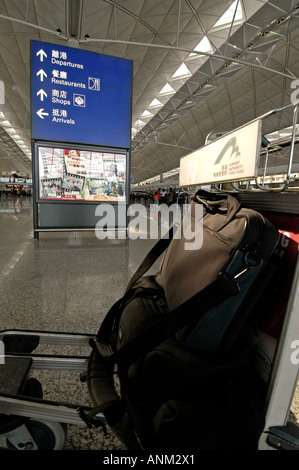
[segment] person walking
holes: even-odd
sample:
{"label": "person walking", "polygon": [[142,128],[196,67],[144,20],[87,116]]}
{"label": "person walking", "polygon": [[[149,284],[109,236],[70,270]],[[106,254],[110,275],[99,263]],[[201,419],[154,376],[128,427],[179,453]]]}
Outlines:
{"label": "person walking", "polygon": [[167,205],[169,206],[175,202],[175,192],[171,186],[170,189],[167,200]]}

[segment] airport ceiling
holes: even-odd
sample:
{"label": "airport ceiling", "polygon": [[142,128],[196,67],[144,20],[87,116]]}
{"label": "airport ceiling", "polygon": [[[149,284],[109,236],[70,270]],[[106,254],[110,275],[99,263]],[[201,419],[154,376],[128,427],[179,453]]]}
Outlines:
{"label": "airport ceiling", "polygon": [[[299,75],[299,0],[0,0],[0,81],[2,95],[0,103],[0,172],[14,170],[31,173],[30,39],[38,40],[129,59],[133,61],[131,168],[135,183],[168,171],[179,166],[180,158],[203,145],[208,134],[213,131],[230,131],[271,110],[289,104],[298,86],[295,81]],[[291,107],[285,111],[274,115],[263,121],[263,134],[267,135],[291,126],[293,111]]]}

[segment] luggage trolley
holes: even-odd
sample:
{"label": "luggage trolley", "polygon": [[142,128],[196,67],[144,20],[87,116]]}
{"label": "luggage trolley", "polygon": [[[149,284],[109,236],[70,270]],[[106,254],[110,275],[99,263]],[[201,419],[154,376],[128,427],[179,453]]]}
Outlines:
{"label": "luggage trolley", "polygon": [[279,195],[274,193],[267,193],[261,201],[260,194],[240,194],[240,198],[247,207],[251,207],[262,213],[277,226],[281,234],[277,249],[281,262],[279,270],[279,292],[273,293],[273,299],[269,298],[269,303],[260,321],[259,339],[253,339],[256,355],[256,361],[258,372],[267,389],[265,426],[259,441],[259,450],[266,450],[278,449],[285,450],[299,450],[299,423],[294,421],[290,415],[290,410],[296,389],[298,378],[299,350],[299,222],[299,193],[283,193]]}
{"label": "luggage trolley", "polygon": [[[266,119],[287,110],[293,113],[290,139],[285,138],[271,144],[262,134],[261,141],[263,149],[259,154],[264,160],[263,168],[256,168],[255,178],[251,180],[241,180],[213,183],[209,180],[200,183],[213,191],[230,193],[241,200],[244,206],[258,211],[266,216],[279,230],[281,234],[279,244],[277,248],[281,261],[280,293],[277,298],[270,299],[261,322],[261,329],[252,340],[256,354],[256,362],[257,370],[267,391],[265,425],[259,440],[259,450],[281,449],[286,450],[299,450],[299,423],[291,419],[290,410],[298,382],[299,364],[299,180],[299,167],[298,158],[294,169],[295,146],[299,141],[296,136],[298,125],[298,104],[289,104],[273,110],[250,122]],[[288,159],[283,160],[283,166],[278,169],[271,167],[270,163],[272,154],[285,148],[289,151]],[[215,132],[209,134],[206,140],[206,145],[212,144],[216,140],[220,141],[231,132]],[[189,181],[185,180],[184,185],[188,186]],[[207,150],[207,159],[211,158]],[[195,185],[193,180],[190,186]]]}
{"label": "luggage trolley", "polygon": [[[81,426],[86,426],[85,416],[91,408],[74,403],[43,400],[42,384],[29,374],[34,370],[47,370],[80,372],[83,381],[86,375],[88,356],[71,356],[38,354],[34,352],[38,345],[55,345],[59,347],[70,346],[74,347],[81,346],[88,346],[93,336],[85,334],[48,332],[42,331],[8,330],[0,332],[0,337],[2,348],[0,355],[3,359],[0,366],[0,448],[15,450],[59,450],[63,448],[65,441],[67,424],[73,424]],[[105,427],[106,423],[103,415],[99,413],[94,418],[94,425]]]}
{"label": "luggage trolley", "polygon": [[[289,413],[298,377],[299,350],[299,188],[290,184],[297,178],[291,174],[295,145],[298,108],[294,106],[293,127],[287,173],[277,187],[266,184],[268,157],[271,151],[271,144],[267,145],[264,171],[261,180],[257,176],[253,182],[247,183],[245,189],[240,182],[233,184],[232,193],[242,200],[243,204],[262,213],[277,226],[281,233],[281,238],[279,247],[282,263],[283,281],[280,287],[283,293],[276,298],[274,304],[269,301],[257,339],[254,339],[258,370],[267,387],[266,414],[264,430],[260,436],[259,449],[299,449],[299,430],[298,423],[289,422]],[[0,331],[0,395],[0,447],[19,450],[62,449],[64,444],[66,424],[87,425],[86,415],[93,409],[85,405],[51,401],[42,399],[42,385],[29,375],[35,369],[63,370],[80,372],[83,380],[86,375],[89,356],[56,356],[35,354],[35,350],[39,344],[46,344],[62,346],[87,346],[94,339],[93,335],[72,333],[14,330]],[[99,412],[94,418],[93,425],[105,428],[107,424],[103,414]],[[258,119],[263,119],[292,106],[288,105],[270,112]],[[215,191],[222,191],[221,185],[211,188]]]}

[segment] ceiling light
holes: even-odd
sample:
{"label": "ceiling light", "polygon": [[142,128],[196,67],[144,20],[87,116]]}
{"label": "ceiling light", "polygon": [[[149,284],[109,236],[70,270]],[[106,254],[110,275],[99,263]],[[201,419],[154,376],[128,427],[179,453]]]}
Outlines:
{"label": "ceiling light", "polygon": [[9,126],[10,128],[11,124],[8,120],[4,120],[6,121],[2,121],[1,124],[5,126]]}
{"label": "ceiling light", "polygon": [[4,113],[0,111],[0,118],[2,119],[6,118],[5,117]]}

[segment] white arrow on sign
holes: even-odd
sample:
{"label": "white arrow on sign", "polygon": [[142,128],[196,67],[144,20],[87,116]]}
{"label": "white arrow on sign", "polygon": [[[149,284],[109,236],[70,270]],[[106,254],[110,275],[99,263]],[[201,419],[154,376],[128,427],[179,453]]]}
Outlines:
{"label": "white arrow on sign", "polygon": [[39,109],[36,113],[41,119],[44,119],[44,116],[48,116],[50,114],[45,112],[44,113],[44,108]]}
{"label": "white arrow on sign", "polygon": [[42,101],[45,99],[43,98],[48,96],[46,92],[42,89],[37,92],[37,96],[41,95],[40,96],[41,101]]}
{"label": "white arrow on sign", "polygon": [[40,56],[40,61],[42,61],[43,63],[44,56],[46,59],[47,55],[41,48],[36,54],[36,56]]}
{"label": "white arrow on sign", "polygon": [[46,71],[45,73],[44,70],[40,69],[37,73],[36,75],[39,76],[40,74],[40,80],[43,81],[44,77],[47,77]]}

